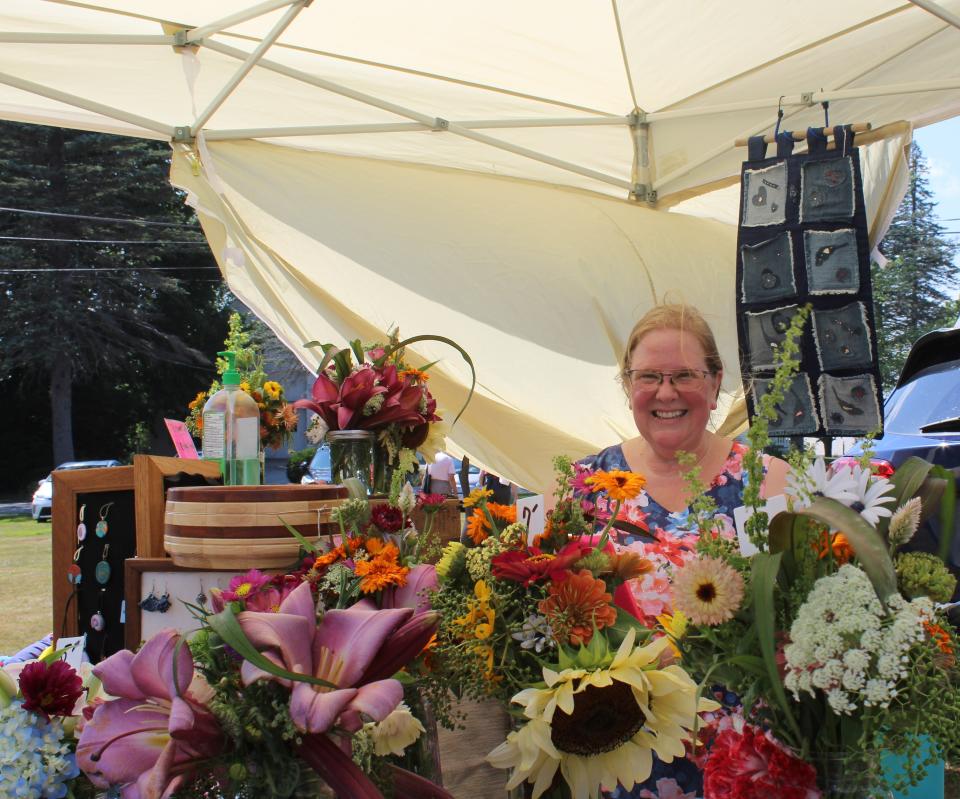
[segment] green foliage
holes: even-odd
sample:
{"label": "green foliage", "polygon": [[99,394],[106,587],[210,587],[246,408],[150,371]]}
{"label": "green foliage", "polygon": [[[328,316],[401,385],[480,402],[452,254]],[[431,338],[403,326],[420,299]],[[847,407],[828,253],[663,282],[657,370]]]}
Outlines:
{"label": "green foliage", "polygon": [[291,483],[300,483],[301,479],[306,473],[310,462],[316,453],[317,447],[312,446],[301,450],[290,451],[287,466],[287,476]]}
{"label": "green foliage", "polygon": [[952,326],[960,313],[960,302],[952,298],[960,284],[960,274],[954,260],[958,247],[946,237],[943,227],[936,222],[936,204],[928,184],[928,168],[919,146],[914,142],[910,155],[911,177],[909,189],[879,249],[890,262],[883,269],[874,264],[872,272],[879,350],[879,361],[884,389],[888,391],[894,386],[911,346],[922,334],[938,328]]}
{"label": "green foliage", "polygon": [[921,552],[902,553],[896,558],[895,566],[898,583],[903,593],[909,597],[928,596],[934,601],[944,603],[950,601],[957,586],[957,580],[948,569],[940,558],[932,554]]}

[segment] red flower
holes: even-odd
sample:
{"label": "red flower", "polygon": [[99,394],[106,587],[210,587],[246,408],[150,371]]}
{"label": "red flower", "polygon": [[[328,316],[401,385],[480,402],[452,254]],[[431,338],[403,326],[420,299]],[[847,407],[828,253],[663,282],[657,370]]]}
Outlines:
{"label": "red flower", "polygon": [[818,799],[820,793],[816,785],[816,772],[813,766],[796,757],[782,744],[774,739],[771,734],[745,723],[741,732],[731,728],[722,730],[713,742],[704,772],[704,794],[707,799],[769,799],[774,796],[780,799]]}
{"label": "red flower", "polygon": [[512,580],[528,586],[537,581],[545,578],[554,581],[563,579],[576,561],[592,550],[590,545],[577,542],[571,542],[555,555],[543,552],[537,547],[530,547],[524,550],[511,550],[494,556],[491,563],[493,576],[499,579]]}
{"label": "red flower", "polygon": [[24,697],[23,708],[40,714],[47,720],[52,716],[65,716],[72,715],[74,707],[83,690],[81,678],[73,668],[63,661],[56,661],[49,664],[42,661],[27,664],[20,673],[19,681],[20,689]]}
{"label": "red flower", "polygon": [[447,495],[429,493],[431,494],[420,494],[417,499],[417,505],[418,509],[422,509],[428,512],[432,510],[439,510],[447,499]]}
{"label": "red flower", "polygon": [[400,510],[385,503],[382,503],[374,506],[371,510],[371,519],[374,525],[385,533],[393,533],[399,531],[403,525],[403,515]]}

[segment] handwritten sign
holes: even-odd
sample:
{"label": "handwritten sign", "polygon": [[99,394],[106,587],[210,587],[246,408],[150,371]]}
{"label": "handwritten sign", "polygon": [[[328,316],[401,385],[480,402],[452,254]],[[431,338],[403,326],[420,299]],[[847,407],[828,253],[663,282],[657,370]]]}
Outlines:
{"label": "handwritten sign", "polygon": [[517,520],[527,525],[529,534],[528,541],[532,541],[533,536],[541,534],[544,530],[545,519],[544,508],[544,498],[541,494],[517,499]]}
{"label": "handwritten sign", "polygon": [[186,459],[199,459],[199,457],[193,439],[184,422],[178,420],[164,419],[167,428],[176,449],[178,457]]}
{"label": "handwritten sign", "polygon": [[[733,509],[733,516],[741,552],[746,557],[750,557],[759,551],[755,545],[750,541],[746,531],[746,522],[754,513],[753,508],[742,505]],[[777,513],[787,510],[786,495],[780,494],[767,499],[765,510],[771,520]]]}

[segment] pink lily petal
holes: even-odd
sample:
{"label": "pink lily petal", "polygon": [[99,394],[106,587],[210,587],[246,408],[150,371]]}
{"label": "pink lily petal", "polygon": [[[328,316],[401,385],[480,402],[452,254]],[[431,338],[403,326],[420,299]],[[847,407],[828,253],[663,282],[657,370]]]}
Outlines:
{"label": "pink lily petal", "polygon": [[314,625],[317,616],[316,605],[312,592],[308,583],[302,582],[282,600],[278,612],[302,617]]}
{"label": "pink lily petal", "polygon": [[139,650],[130,663],[131,675],[144,696],[168,699],[186,692],[193,677],[193,661],[189,649],[182,640],[178,632],[171,628],[165,628],[156,634]]}
{"label": "pink lily petal", "polygon": [[[342,661],[336,675],[336,684],[347,686],[356,685],[360,677],[378,654],[390,635],[411,616],[413,611],[407,608],[372,611],[352,607],[347,609],[336,609],[328,611],[317,629],[313,644],[313,663],[318,665],[324,662],[330,662],[331,654]],[[318,669],[315,676],[330,679]]]}
{"label": "pink lily petal", "polygon": [[327,374],[322,372],[317,377],[311,389],[311,394],[314,400],[318,403],[329,403],[337,400],[339,393],[339,388],[335,382],[329,378]]}
{"label": "pink lily petal", "polygon": [[296,682],[291,693],[290,708],[291,718],[297,728],[309,733],[324,733],[333,727],[341,713],[358,693],[356,688],[347,688],[324,692],[318,691],[315,687],[303,682]]}
{"label": "pink lily petal", "polygon": [[163,799],[173,793],[169,786],[170,778],[170,772],[174,764],[176,752],[176,744],[171,740],[164,749],[152,768],[140,776],[137,781],[137,788],[143,799]]}
{"label": "pink lily petal", "polygon": [[382,794],[346,753],[325,735],[306,735],[298,751],[301,758],[314,769],[324,782],[333,790],[336,795],[353,799],[383,799]]}
{"label": "pink lily petal", "polygon": [[403,699],[403,688],[399,681],[392,679],[387,679],[361,685],[357,694],[350,703],[350,710],[360,713],[374,721],[381,721],[391,713]]}
{"label": "pink lily petal", "polygon": [[138,700],[124,698],[104,703],[97,708],[91,720],[86,723],[77,748],[77,765],[88,775],[97,776],[111,784],[133,783],[142,774],[152,768],[169,740],[167,729],[168,716],[161,708],[152,709]]}
{"label": "pink lily petal", "polygon": [[[261,679],[272,680],[287,687],[291,687],[292,681],[287,679],[281,678],[254,665],[245,659],[241,665],[241,679],[244,686],[249,685],[254,682]],[[272,651],[260,653],[268,660],[280,668],[287,668],[278,655]]]}
{"label": "pink lily petal", "polygon": [[412,568],[407,575],[407,580],[404,586],[397,588],[392,586],[384,589],[382,606],[386,608],[408,607],[413,608],[415,615],[430,610],[429,592],[437,588],[438,582],[435,565],[431,564],[421,564]]}
{"label": "pink lily petal", "polygon": [[192,730],[195,722],[195,715],[189,703],[178,697],[174,697],[171,703],[171,710],[168,725],[168,729],[172,735],[182,731]]}
{"label": "pink lily petal", "polygon": [[96,677],[101,680],[104,690],[112,696],[131,699],[141,699],[145,696],[135,681],[131,671],[131,664],[134,658],[134,653],[129,650],[120,650],[102,661],[94,667],[93,672]]}
{"label": "pink lily petal", "polygon": [[238,614],[237,619],[244,633],[255,647],[260,650],[268,648],[278,649],[285,669],[299,673],[312,674],[312,662],[310,646],[314,625],[301,616],[284,613],[268,613],[244,611]]}
{"label": "pink lily petal", "polygon": [[418,656],[435,632],[439,623],[439,614],[434,611],[428,611],[412,617],[396,630],[358,681],[361,684],[391,677],[395,673],[409,662]]}

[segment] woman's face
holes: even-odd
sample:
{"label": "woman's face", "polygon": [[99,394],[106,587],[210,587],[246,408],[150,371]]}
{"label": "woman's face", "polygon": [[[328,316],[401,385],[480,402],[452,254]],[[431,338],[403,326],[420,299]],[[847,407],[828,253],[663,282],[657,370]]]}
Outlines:
{"label": "woman's face", "polygon": [[[635,423],[642,437],[661,455],[671,457],[677,449],[695,453],[700,451],[702,438],[712,410],[722,378],[722,374],[711,374],[689,386],[679,389],[665,376],[658,386],[644,387],[640,381],[635,380],[628,384]],[[630,370],[665,372],[691,371],[700,372],[707,370],[706,353],[697,338],[690,332],[673,329],[662,329],[649,332],[638,342],[632,353],[630,364]]]}

